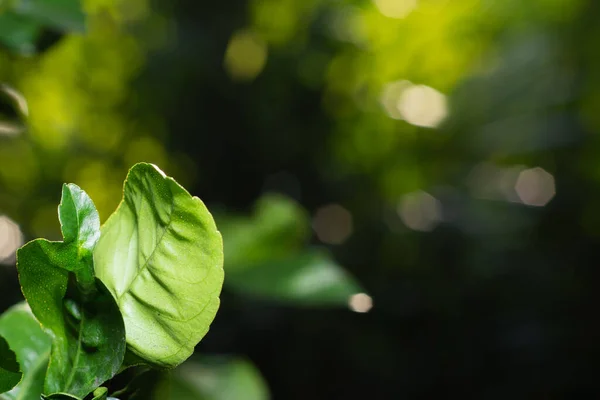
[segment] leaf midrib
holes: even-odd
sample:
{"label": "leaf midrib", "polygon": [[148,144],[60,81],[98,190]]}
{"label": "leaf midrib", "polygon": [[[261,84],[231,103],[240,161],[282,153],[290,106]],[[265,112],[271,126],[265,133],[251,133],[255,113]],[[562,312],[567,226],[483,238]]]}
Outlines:
{"label": "leaf midrib", "polygon": [[81,347],[82,340],[83,324],[84,326],[85,316],[82,312],[82,316],[80,321],[79,328],[77,344],[77,349],[75,357],[71,371],[69,376],[65,384],[65,391],[69,392],[68,391],[71,385],[75,375],[76,371],[76,366],[78,365],[81,354],[82,345]]}
{"label": "leaf midrib", "polygon": [[[169,215],[169,220],[165,227],[152,252],[141,267],[139,267],[135,275],[124,290],[116,296],[116,300],[119,305],[122,305],[121,299],[125,294],[129,293],[131,288],[136,280],[138,279],[142,272],[146,270],[151,259],[153,258],[156,251],[160,245],[171,225],[173,221],[173,212],[175,204],[175,197],[171,189],[171,201]],[[138,237],[138,242],[140,236],[137,210],[133,207],[128,204],[125,205],[130,208],[135,216],[134,222],[136,226],[136,233]],[[140,257],[139,246],[139,242],[138,244],[137,261],[139,262]]]}

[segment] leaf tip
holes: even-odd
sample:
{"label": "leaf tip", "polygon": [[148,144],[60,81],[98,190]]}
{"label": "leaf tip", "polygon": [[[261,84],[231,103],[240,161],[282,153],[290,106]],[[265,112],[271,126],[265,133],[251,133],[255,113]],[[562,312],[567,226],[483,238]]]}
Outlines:
{"label": "leaf tip", "polygon": [[167,176],[165,172],[160,169],[157,165],[153,164],[148,164],[151,165],[163,178],[167,178]]}

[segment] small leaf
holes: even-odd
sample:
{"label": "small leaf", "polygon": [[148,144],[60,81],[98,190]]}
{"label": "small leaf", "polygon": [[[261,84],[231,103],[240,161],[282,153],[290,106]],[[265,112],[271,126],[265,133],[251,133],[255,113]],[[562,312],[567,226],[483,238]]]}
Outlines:
{"label": "small leaf", "polygon": [[228,271],[227,286],[240,292],[267,299],[309,306],[345,306],[352,295],[363,291],[355,280],[324,251],[318,250],[310,250],[292,255],[287,258],[257,264],[243,269]]}
{"label": "small leaf", "polygon": [[100,239],[94,251],[94,262],[96,273],[116,299],[124,318],[127,335],[127,344],[130,351],[150,364],[161,367],[174,367],[189,357],[197,344],[207,332],[219,306],[219,296],[223,281],[223,255],[222,240],[211,215],[198,197],[193,197],[173,179],[165,176],[158,168],[150,164],[141,163],[135,165],[130,171],[125,182],[123,201],[103,227]]}
{"label": "small leaf", "polygon": [[93,392],[93,396],[94,396],[92,400],[106,400],[108,395],[108,389],[105,387],[99,387]]}
{"label": "small leaf", "polygon": [[100,235],[100,219],[98,214],[92,201],[87,194],[76,185],[72,184],[64,184],[63,189],[61,202],[59,205],[59,218],[64,239],[68,243],[75,242],[77,246],[86,257],[91,258],[94,247]]}
{"label": "small leaf", "polygon": [[110,294],[101,281],[94,278],[91,252],[98,237],[99,221],[96,210],[88,196],[75,185],[64,185],[63,197],[58,211],[65,237],[65,242],[51,242],[40,239],[28,243],[17,251],[17,264],[22,290],[34,314],[52,338],[52,349],[44,386],[44,393],[67,393],[82,397],[116,374],[123,360],[125,349],[125,335],[123,322],[116,304]]}
{"label": "small leaf", "polygon": [[77,273],[78,278],[84,287],[87,285],[93,285],[94,277],[94,273],[92,265],[93,261],[93,250],[100,236],[100,219],[97,211],[92,201],[88,195],[76,185],[72,184],[64,184],[63,188],[61,202],[59,205],[59,218],[64,239],[64,242],[69,244],[69,248],[76,249],[77,255],[72,260],[77,262],[63,267]]}
{"label": "small leaf", "polygon": [[10,390],[18,384],[22,377],[22,374],[14,352],[10,349],[6,339],[0,336],[0,394]]}
{"label": "small leaf", "polygon": [[12,307],[0,316],[0,333],[7,341],[9,345],[14,351],[23,373],[23,377],[20,383],[11,391],[0,396],[1,399],[18,400],[39,400],[42,392],[51,344],[50,338],[44,332],[26,304],[22,303]]}

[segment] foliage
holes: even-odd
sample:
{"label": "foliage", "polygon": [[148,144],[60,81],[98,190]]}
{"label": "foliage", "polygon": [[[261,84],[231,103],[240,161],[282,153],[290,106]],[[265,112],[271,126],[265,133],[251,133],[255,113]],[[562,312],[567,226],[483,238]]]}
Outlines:
{"label": "foliage", "polygon": [[39,0],[8,0],[0,3],[0,44],[12,50],[22,54],[29,54],[34,53],[40,49],[44,35],[50,32],[81,32],[85,30],[85,17],[79,0],[58,0],[50,2]]}
{"label": "foliage", "polygon": [[[189,357],[194,347],[206,333],[216,313],[223,277],[222,241],[210,214],[199,199],[191,196],[186,190],[152,164],[136,164],[125,181],[123,203],[101,230],[99,216],[92,201],[86,193],[74,184],[64,185],[58,212],[64,239],[61,243],[37,239],[26,244],[17,252],[17,263],[22,290],[31,312],[21,306],[9,310],[0,320],[1,388],[12,398],[83,398],[94,392],[94,399],[106,398],[108,390],[99,387],[124,369],[134,364],[145,364],[162,367],[175,367]],[[33,321],[40,321],[43,331]],[[126,351],[133,355],[125,360]]]}
{"label": "foliage", "polygon": [[306,213],[297,203],[290,199],[280,195],[267,194],[257,201],[253,215],[248,217],[231,214],[217,218],[225,243],[225,266],[228,276],[226,285],[238,292],[264,299],[301,306],[321,307],[345,306],[352,295],[363,291],[355,279],[333,260],[327,249],[308,246],[309,228],[310,222]]}
{"label": "foliage", "polygon": [[[82,33],[22,17],[23,24],[0,23],[0,31],[11,30],[11,42],[26,43],[40,24],[46,25],[32,45],[0,49],[0,78],[30,101],[26,124],[15,96],[7,96],[8,109],[0,108],[0,255],[0,302],[5,308],[19,300],[14,251],[26,237],[62,240],[55,216],[61,182],[77,182],[93,199],[103,222],[121,201],[121,184],[130,166],[141,160],[154,162],[206,202],[223,234],[226,278],[219,315],[195,352],[205,355],[236,354],[257,365],[275,399],[359,398],[365,390],[373,398],[436,398],[442,393],[466,397],[514,397],[516,392],[562,398],[599,391],[592,385],[597,351],[597,252],[600,225],[595,198],[599,184],[600,74],[598,50],[600,2],[589,0],[308,0],[245,0],[207,3],[188,0],[83,0],[87,30]],[[349,233],[333,244],[320,231],[340,225],[335,218],[319,222],[321,211],[333,203],[351,216]],[[347,294],[354,291],[372,294],[376,306],[366,315],[347,312]],[[153,398],[153,383],[168,381],[162,372],[139,374],[138,398]],[[109,394],[122,390],[139,369],[133,366],[112,379]],[[321,291],[303,291],[315,277],[336,278]],[[194,378],[211,377],[211,367],[204,367]],[[176,369],[170,382],[181,381]]]}

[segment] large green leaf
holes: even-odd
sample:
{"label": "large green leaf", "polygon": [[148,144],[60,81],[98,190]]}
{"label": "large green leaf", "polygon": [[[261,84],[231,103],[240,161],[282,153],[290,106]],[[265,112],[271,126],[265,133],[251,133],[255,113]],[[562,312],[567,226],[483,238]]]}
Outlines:
{"label": "large green leaf", "polygon": [[51,342],[49,336],[44,332],[26,304],[22,303],[12,307],[0,316],[0,333],[6,340],[15,353],[23,374],[21,382],[9,392],[0,395],[0,399],[15,400],[39,400],[41,395],[50,351]]}
{"label": "large green leaf", "polygon": [[22,377],[22,374],[14,352],[10,349],[6,339],[0,336],[0,393],[6,392],[10,390],[18,384]]}
{"label": "large green leaf", "polygon": [[333,260],[325,250],[312,250],[293,254],[283,259],[277,259],[253,265],[243,269],[228,271],[227,286],[237,291],[262,298],[299,305],[314,306],[346,306],[350,297],[363,291],[355,279]]}
{"label": "large green leaf", "polygon": [[118,307],[103,283],[93,277],[92,250],[98,237],[99,219],[96,210],[88,196],[75,185],[64,185],[59,214],[65,242],[51,242],[40,239],[28,243],[17,252],[17,263],[22,290],[34,314],[52,338],[52,349],[44,386],[44,393],[49,394],[60,392],[82,397],[116,374],[123,360],[125,349],[125,331]]}
{"label": "large green leaf", "polygon": [[199,198],[193,197],[175,181],[151,164],[141,163],[135,165],[130,171],[125,182],[123,199],[118,208],[102,228],[101,237],[94,251],[94,262],[96,273],[116,299],[125,321],[128,349],[148,363],[162,367],[172,367],[178,365],[190,356],[195,346],[207,332],[219,306],[219,296],[223,281],[223,255],[222,240],[211,215]]}

